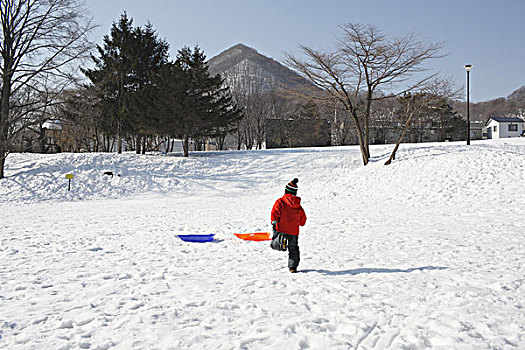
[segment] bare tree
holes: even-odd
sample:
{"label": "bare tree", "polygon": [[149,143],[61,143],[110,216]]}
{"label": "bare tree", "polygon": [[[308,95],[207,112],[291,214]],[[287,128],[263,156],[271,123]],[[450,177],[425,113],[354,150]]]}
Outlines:
{"label": "bare tree", "polygon": [[338,146],[352,143],[351,132],[355,129],[353,121],[347,109],[339,103],[339,101],[333,98],[324,100],[317,98],[315,99],[318,104],[320,114],[327,120],[329,120],[331,125],[330,133],[331,137],[331,145]]}
{"label": "bare tree", "polygon": [[370,142],[372,144],[385,144],[389,138],[389,135],[397,125],[394,115],[396,100],[395,98],[386,98],[381,100],[375,101],[370,116],[371,129],[370,131],[371,135]]}
{"label": "bare tree", "polygon": [[461,89],[456,88],[454,84],[450,78],[441,79],[435,78],[426,83],[417,93],[407,93],[402,97],[399,98],[401,109],[400,114],[402,127],[398,139],[390,156],[384,165],[389,165],[395,158],[399,146],[412,124],[414,119],[427,117],[437,110],[443,108],[439,102],[443,100],[448,100],[459,97]]}
{"label": "bare tree", "polygon": [[294,139],[290,124],[288,122],[298,115],[298,101],[283,94],[279,91],[275,91],[268,94],[269,98],[269,102],[270,114],[269,118],[271,121],[273,126],[272,128],[268,127],[268,133],[276,139],[272,141],[282,147],[294,147]]}
{"label": "bare tree", "polygon": [[[288,54],[286,60],[287,65],[309,80],[315,86],[327,92],[330,98],[338,101],[348,110],[353,119],[364,166],[370,159],[369,145],[370,135],[369,131],[371,107],[373,101],[384,98],[384,94],[377,94],[384,87],[392,87],[400,83],[406,82],[414,74],[423,71],[423,63],[430,59],[439,57],[439,51],[444,47],[442,43],[424,44],[414,34],[398,37],[385,35],[374,25],[362,25],[349,23],[341,26],[342,34],[338,37],[336,49],[331,52],[325,52],[301,45],[300,49],[306,58],[302,59]],[[416,87],[431,78],[427,77],[416,81],[390,95],[399,95]]]}
{"label": "bare tree", "polygon": [[[64,88],[64,83],[75,77],[77,68],[73,64],[76,60],[85,56],[90,48],[86,35],[93,27],[91,19],[87,18],[80,0],[0,0],[0,21],[2,28],[0,47],[0,73],[1,77],[0,106],[0,179],[4,177],[4,167],[9,148],[9,142],[23,119],[52,103],[50,97],[57,96]],[[38,96],[42,85],[46,86],[48,100],[26,100],[23,106],[12,105],[13,97],[25,92]],[[41,83],[44,78],[45,84]]]}
{"label": "bare tree", "polygon": [[353,122],[349,113],[345,108],[341,108],[340,105],[335,105],[333,113],[333,127],[334,145],[345,145],[348,143],[350,131],[355,128]]}
{"label": "bare tree", "polygon": [[108,118],[103,118],[99,106],[99,98],[96,92],[92,86],[81,86],[67,91],[62,96],[63,103],[61,103],[57,112],[63,127],[60,137],[61,145],[64,150],[78,152],[83,150],[90,152],[109,151],[104,144],[103,140],[110,137],[110,133],[114,130]]}
{"label": "bare tree", "polygon": [[263,144],[266,132],[266,122],[270,112],[270,98],[269,93],[261,91],[259,88],[249,93],[238,93],[234,95],[237,103],[243,110],[244,117],[240,120],[237,132],[243,135],[239,137],[241,138],[248,149],[255,147],[257,149],[261,149]]}

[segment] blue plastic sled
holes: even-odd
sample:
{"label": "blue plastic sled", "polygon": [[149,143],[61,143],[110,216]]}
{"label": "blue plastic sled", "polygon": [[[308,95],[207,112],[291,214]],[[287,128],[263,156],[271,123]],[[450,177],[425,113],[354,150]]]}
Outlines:
{"label": "blue plastic sled", "polygon": [[201,243],[213,241],[215,234],[209,234],[205,235],[176,235],[182,240],[188,242],[196,242]]}

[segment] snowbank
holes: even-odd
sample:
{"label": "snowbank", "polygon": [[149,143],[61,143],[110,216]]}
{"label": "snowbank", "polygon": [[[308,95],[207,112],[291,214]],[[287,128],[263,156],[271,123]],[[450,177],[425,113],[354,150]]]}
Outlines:
{"label": "snowbank", "polygon": [[[392,146],[372,146],[372,163],[363,168],[357,147],[202,153],[187,159],[174,155],[59,154],[55,155],[14,154],[7,157],[6,178],[0,181],[0,209],[4,215],[0,228],[0,349],[151,349],[294,349],[330,349],[441,348],[446,349],[525,348],[525,254],[523,221],[525,209],[525,139],[474,142],[470,147],[460,143],[402,145],[396,161],[391,166],[383,166]],[[270,208],[292,177],[299,177],[299,194],[309,219],[300,236],[301,258],[298,274],[288,274],[286,254],[271,250],[266,242],[246,242],[233,237],[234,232],[268,230]],[[177,233],[216,233],[215,242],[198,244],[179,241]],[[67,173],[74,174],[71,191],[67,192]]]}

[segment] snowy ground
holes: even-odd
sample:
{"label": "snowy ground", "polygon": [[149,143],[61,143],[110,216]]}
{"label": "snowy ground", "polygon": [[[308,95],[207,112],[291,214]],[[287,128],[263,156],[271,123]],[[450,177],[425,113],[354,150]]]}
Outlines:
{"label": "snowy ground", "polygon": [[[525,349],[525,139],[474,142],[469,148],[463,143],[402,145],[396,161],[388,167],[382,165],[392,146],[372,147],[373,163],[362,167],[357,147],[202,153],[188,159],[163,155],[67,154],[51,155],[13,154],[7,158],[6,179],[0,181],[0,349],[266,349]],[[299,192],[309,220],[300,235],[301,258],[300,273],[290,274],[286,267],[287,254],[271,250],[267,242],[246,242],[233,237],[233,232],[269,230],[269,210],[293,176],[299,178]],[[178,240],[176,233],[216,233],[215,242],[189,243]],[[66,173],[75,173],[71,192],[67,191]],[[101,174],[112,170],[121,177]]]}

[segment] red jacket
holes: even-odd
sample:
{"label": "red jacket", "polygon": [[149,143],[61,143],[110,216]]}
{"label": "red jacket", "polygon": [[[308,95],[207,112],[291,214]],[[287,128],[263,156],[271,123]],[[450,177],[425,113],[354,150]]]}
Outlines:
{"label": "red jacket", "polygon": [[291,194],[286,194],[277,200],[274,205],[271,212],[271,221],[277,221],[276,230],[283,233],[294,235],[299,235],[299,226],[304,226],[306,221],[306,216],[304,211],[300,204],[301,198]]}

